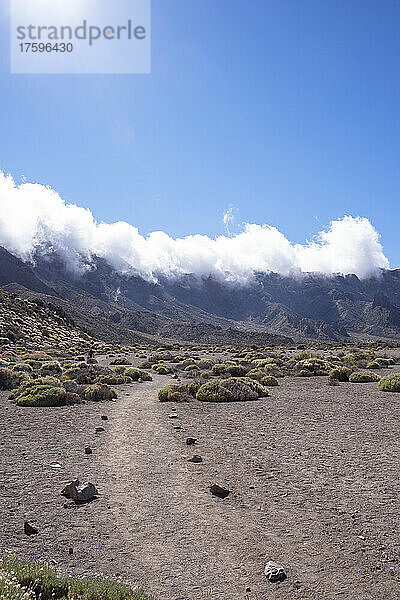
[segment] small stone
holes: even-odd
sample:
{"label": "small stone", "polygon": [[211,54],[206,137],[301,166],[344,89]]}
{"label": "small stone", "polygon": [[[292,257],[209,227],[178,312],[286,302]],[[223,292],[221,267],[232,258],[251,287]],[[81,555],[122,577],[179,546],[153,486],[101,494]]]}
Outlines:
{"label": "small stone", "polygon": [[95,430],[96,433],[100,433],[105,431],[105,429],[103,427],[99,426],[100,427],[96,427]]}
{"label": "small stone", "polygon": [[196,444],[197,440],[197,438],[192,437],[188,437],[186,440],[186,444],[188,445],[192,445]]}
{"label": "small stone", "polygon": [[176,430],[181,430],[182,428],[182,426],[180,425],[173,425],[173,429]]}
{"label": "small stone", "polygon": [[59,463],[52,463],[51,462],[50,467],[56,469],[62,468],[62,465]]}
{"label": "small stone", "polygon": [[268,561],[265,568],[264,572],[267,578],[271,583],[280,582],[284,581],[287,577],[284,568],[280,565],[272,561]]}
{"label": "small stone", "polygon": [[69,548],[69,555],[72,555],[74,551],[73,552],[73,548]]}
{"label": "small stone", "polygon": [[249,587],[247,587],[246,590],[246,592],[251,592],[251,588]]}
{"label": "small stone", "polygon": [[92,454],[93,451],[92,451],[91,447],[87,445],[84,450],[86,452],[84,453],[88,455]]}
{"label": "small stone", "polygon": [[195,455],[187,460],[190,462],[197,463],[202,463],[203,461],[202,457],[199,455]]}
{"label": "small stone", "polygon": [[70,498],[76,502],[87,502],[94,498],[99,493],[93,483],[85,482],[81,483],[78,479],[76,479],[65,486],[61,493],[63,495]]}
{"label": "small stone", "polygon": [[168,415],[168,418],[173,419],[177,419],[178,417],[179,416],[175,413],[172,413]]}
{"label": "small stone", "polygon": [[225,498],[226,497],[230,494],[230,490],[216,483],[214,483],[210,486],[210,490],[212,494],[217,496],[221,498]]}
{"label": "small stone", "polygon": [[106,415],[101,415],[101,420],[105,421],[108,420],[108,416]]}
{"label": "small stone", "polygon": [[139,378],[138,381],[138,383],[143,383],[143,379],[141,378]]}
{"label": "small stone", "polygon": [[38,529],[33,526],[27,521],[25,521],[24,524],[24,533],[29,536],[30,535],[34,535],[38,533]]}

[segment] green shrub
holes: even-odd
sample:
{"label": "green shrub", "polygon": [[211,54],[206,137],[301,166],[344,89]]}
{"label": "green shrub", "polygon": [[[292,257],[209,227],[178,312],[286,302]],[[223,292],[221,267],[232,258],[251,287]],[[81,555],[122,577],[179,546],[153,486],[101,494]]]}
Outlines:
{"label": "green shrub", "polygon": [[269,396],[269,392],[267,388],[263,385],[254,379],[252,379],[248,377],[242,377],[238,378],[233,378],[240,381],[249,387],[256,393],[259,398]]}
{"label": "green shrub", "polygon": [[187,372],[194,371],[199,371],[199,369],[198,365],[194,364],[189,364],[183,369]]}
{"label": "green shrub", "polygon": [[19,377],[17,373],[13,372],[10,368],[6,367],[0,367],[0,390],[9,390],[14,388],[18,386],[19,382]]}
{"label": "green shrub", "polygon": [[371,369],[376,369],[387,368],[391,365],[394,364],[394,360],[392,358],[392,362],[390,359],[381,357],[377,357],[366,365],[366,368]]}
{"label": "green shrub", "polygon": [[392,374],[382,378],[378,383],[378,389],[381,391],[400,392],[400,374]]}
{"label": "green shrub", "polygon": [[173,372],[173,368],[169,366],[162,363],[158,363],[160,364],[156,364],[152,365],[152,370],[153,370],[158,374],[162,375],[166,375],[171,373]]}
{"label": "green shrub", "polygon": [[212,370],[213,374],[218,375],[230,375],[233,377],[241,377],[246,375],[247,371],[244,366],[233,363],[228,362],[226,363],[217,363],[212,366]]}
{"label": "green shrub", "polygon": [[214,364],[212,360],[203,358],[198,361],[198,367],[203,370],[204,369],[208,370],[212,369],[213,364]]}
{"label": "green shrub", "polygon": [[98,578],[74,578],[63,576],[45,566],[35,562],[24,562],[12,557],[8,556],[0,559],[0,597],[5,600],[26,600],[31,599],[54,600],[151,600],[142,592],[136,591],[123,584]]}
{"label": "green shrub", "polygon": [[296,368],[299,372],[299,376],[305,376],[304,374],[302,375],[300,373],[305,371],[308,372],[308,376],[317,376],[328,375],[330,371],[332,366],[328,362],[321,358],[317,357],[318,358],[312,358],[301,360],[296,363]]}
{"label": "green shrub", "polygon": [[274,364],[276,359],[271,357],[269,358],[255,359],[251,362],[258,368],[262,368],[266,366],[268,364]]}
{"label": "green shrub", "polygon": [[184,369],[185,368],[191,365],[195,364],[195,362],[194,358],[190,357],[187,357],[189,358],[185,358],[181,363],[181,365]]}
{"label": "green shrub", "polygon": [[142,370],[133,367],[129,367],[124,369],[124,375],[128,377],[133,381],[139,381],[137,380],[141,379],[144,381],[152,381],[152,376],[148,373],[146,371]]}
{"label": "green shrub", "polygon": [[189,392],[186,386],[174,385],[170,385],[172,386],[167,386],[159,390],[158,395],[158,400],[161,402],[186,402],[193,399],[193,396]]}
{"label": "green shrub", "polygon": [[50,361],[48,362],[44,362],[41,367],[40,370],[40,375],[44,376],[49,375],[54,375],[61,374],[62,372],[62,368],[59,362],[55,361]]}
{"label": "green shrub", "polygon": [[352,369],[344,366],[338,366],[340,367],[336,367],[329,372],[329,379],[332,380],[336,380],[341,382],[345,382],[349,381],[349,379],[352,373]]}
{"label": "green shrub", "polygon": [[216,380],[203,384],[199,389],[196,395],[197,399],[204,402],[225,402],[256,400],[258,397],[257,393],[247,385],[241,381],[236,379],[228,379],[226,380]]}
{"label": "green shrub", "polygon": [[265,375],[260,381],[260,383],[264,386],[278,386],[279,384],[278,380],[275,376],[271,375]]}
{"label": "green shrub", "polygon": [[84,398],[89,401],[96,401],[111,400],[117,398],[117,394],[116,394],[115,390],[108,385],[103,383],[97,383],[99,384],[94,384],[87,387],[84,392]]}
{"label": "green shrub", "polygon": [[20,385],[9,394],[9,399],[15,399],[28,389],[28,388],[36,386],[43,385],[52,387],[56,387],[63,388],[61,381],[59,379],[49,376],[45,376],[47,377],[43,377],[32,379],[28,379],[21,382]]}
{"label": "green shrub", "polygon": [[315,358],[319,358],[321,357],[317,354],[307,351],[303,351],[293,356],[290,360],[292,362],[296,363],[305,360]]}
{"label": "green shrub", "polygon": [[355,372],[350,375],[349,380],[352,383],[363,383],[376,382],[380,380],[379,376],[372,372]]}
{"label": "green shrub", "polygon": [[69,394],[64,388],[43,384],[33,385],[26,388],[17,398],[17,403],[19,406],[34,407],[49,407],[62,406],[68,404],[76,403],[80,401],[79,397],[75,394]]}
{"label": "green shrub", "polygon": [[299,377],[312,377],[314,375],[313,372],[312,372],[308,370],[303,369],[299,371],[298,374]]}
{"label": "green shrub", "polygon": [[132,363],[130,360],[125,357],[117,357],[110,362],[110,365],[131,365]]}
{"label": "green shrub", "polygon": [[362,364],[370,361],[374,359],[374,351],[368,351],[356,350],[345,355],[344,360],[356,365]]}
{"label": "green shrub", "polygon": [[75,366],[66,369],[63,373],[63,379],[71,379],[75,381],[80,384],[88,384],[95,383],[101,371],[98,367],[94,365],[90,365],[90,366],[85,363],[82,363]]}
{"label": "green shrub", "polygon": [[12,370],[19,373],[22,372],[29,373],[33,373],[34,370],[30,364],[26,363],[18,363],[13,366]]}

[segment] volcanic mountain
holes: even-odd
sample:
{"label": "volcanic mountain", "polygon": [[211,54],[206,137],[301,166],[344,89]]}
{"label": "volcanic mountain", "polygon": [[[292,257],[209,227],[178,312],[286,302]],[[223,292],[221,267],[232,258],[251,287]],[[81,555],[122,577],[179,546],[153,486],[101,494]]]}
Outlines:
{"label": "volcanic mountain", "polygon": [[96,257],[79,273],[69,270],[61,258],[55,253],[37,255],[31,263],[25,262],[0,247],[0,287],[24,297],[39,297],[61,307],[77,324],[96,336],[104,339],[136,342],[169,338],[204,343],[267,344],[316,340],[317,341],[396,340],[400,333],[400,270],[381,270],[376,276],[361,280],[355,275],[337,275],[329,276],[313,273],[285,276],[274,273],[256,273],[251,280],[240,284],[209,277],[187,275],[174,278],[161,277],[156,281],[149,281],[132,272],[120,274],[104,260]]}

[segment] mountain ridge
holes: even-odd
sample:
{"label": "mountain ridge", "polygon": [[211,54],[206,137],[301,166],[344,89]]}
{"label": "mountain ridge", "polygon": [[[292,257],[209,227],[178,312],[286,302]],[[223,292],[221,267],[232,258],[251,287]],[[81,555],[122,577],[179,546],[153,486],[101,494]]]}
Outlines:
{"label": "mountain ridge", "polygon": [[176,335],[187,341],[231,340],[234,344],[241,337],[254,343],[289,343],[293,341],[349,342],[354,338],[377,339],[396,339],[400,333],[400,270],[381,270],[377,276],[361,280],[355,275],[323,275],[316,273],[305,273],[300,276],[285,276],[274,273],[256,273],[251,281],[245,284],[220,281],[213,277],[197,277],[190,275],[168,279],[161,276],[157,282],[148,281],[137,275],[119,273],[103,259],[94,257],[89,268],[81,274],[69,271],[60,257],[53,253],[43,256],[38,254],[31,263],[26,263],[0,247],[0,286],[16,290],[16,286],[23,286],[23,295],[38,294],[50,297],[61,305],[82,326],[86,320],[92,333],[99,318],[110,336],[133,332],[139,335],[172,338]]}

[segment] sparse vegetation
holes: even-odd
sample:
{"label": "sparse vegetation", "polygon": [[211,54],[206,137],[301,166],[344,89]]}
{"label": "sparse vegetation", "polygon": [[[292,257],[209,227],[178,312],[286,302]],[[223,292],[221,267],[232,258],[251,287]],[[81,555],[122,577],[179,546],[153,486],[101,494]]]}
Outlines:
{"label": "sparse vegetation", "polygon": [[237,379],[228,379],[226,380],[216,380],[205,383],[199,389],[196,395],[197,399],[203,402],[229,402],[254,400],[258,398],[258,394],[248,385]]}
{"label": "sparse vegetation", "polygon": [[25,562],[12,557],[2,557],[0,561],[0,598],[7,600],[107,600],[151,600],[143,592],[135,591],[126,585],[108,580],[97,578],[76,578],[64,576],[37,562]]}
{"label": "sparse vegetation", "polygon": [[376,382],[380,380],[379,376],[372,372],[355,372],[350,375],[349,380],[352,383],[363,383]]}
{"label": "sparse vegetation", "polygon": [[86,400],[91,401],[96,401],[111,400],[117,398],[117,394],[113,388],[108,385],[103,383],[95,384],[87,386],[84,392],[84,396]]}
{"label": "sparse vegetation", "polygon": [[352,373],[352,369],[348,367],[343,366],[339,366],[332,369],[329,373],[329,379],[332,380],[336,380],[339,382],[348,382],[350,377]]}
{"label": "sparse vegetation", "polygon": [[378,389],[385,392],[400,392],[400,374],[392,374],[382,378],[378,383]]}

